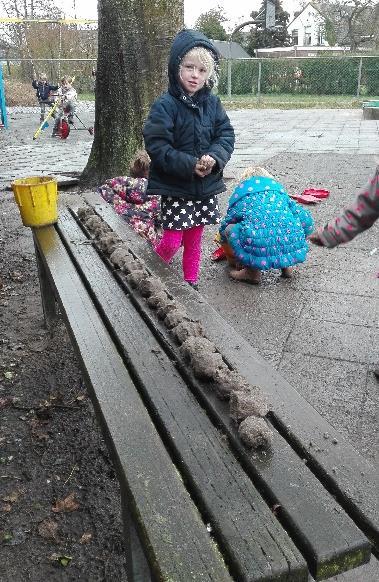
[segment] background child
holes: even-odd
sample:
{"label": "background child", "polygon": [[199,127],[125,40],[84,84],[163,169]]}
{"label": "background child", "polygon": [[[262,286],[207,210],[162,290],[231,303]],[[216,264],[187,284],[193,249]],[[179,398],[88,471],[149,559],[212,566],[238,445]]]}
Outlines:
{"label": "background child", "polygon": [[261,271],[272,269],[281,269],[283,277],[291,277],[291,266],[305,261],[308,249],[306,238],[313,230],[313,220],[311,214],[290,198],[282,185],[278,182],[263,168],[247,168],[229,200],[229,207],[220,227],[221,243],[229,245],[224,249],[230,266],[242,265],[242,269],[230,271],[230,277],[236,280],[256,284],[260,283]]}
{"label": "background child", "polygon": [[192,30],[183,30],[175,37],[171,49],[168,66],[169,85],[168,91],[158,98],[152,106],[144,128],[145,145],[151,159],[148,193],[161,194],[161,215],[163,230],[162,241],[154,248],[163,261],[170,262],[182,244],[183,248],[183,278],[194,287],[197,283],[201,257],[201,241],[204,225],[218,223],[219,217],[217,194],[226,190],[222,177],[224,167],[231,156],[234,146],[234,131],[218,97],[212,94],[211,90],[217,80],[215,67],[218,62],[218,55],[213,45],[202,33]]}
{"label": "background child", "polygon": [[61,101],[61,105],[57,108],[57,112],[53,129],[52,137],[58,136],[58,131],[59,125],[63,117],[67,116],[68,123],[72,124],[74,115],[76,110],[77,100],[77,93],[72,85],[74,78],[68,76],[64,76],[60,82],[60,86],[58,90],[58,97]]}
{"label": "background child", "polygon": [[148,181],[148,176],[150,161],[149,157],[145,151],[142,150],[137,152],[131,163],[130,172],[130,176],[123,176],[114,178],[109,180],[103,185],[99,187],[98,191],[105,200],[113,205],[114,210],[140,235],[154,244],[158,242],[158,238],[157,227],[159,226],[160,204],[159,196],[148,196],[146,192]]}
{"label": "background child", "polygon": [[45,117],[45,112],[46,104],[48,107],[52,107],[54,103],[54,99],[52,98],[50,94],[58,89],[58,85],[52,85],[47,81],[47,74],[41,73],[38,79],[34,79],[32,82],[32,86],[36,89],[36,94],[40,107],[40,121],[42,122]]}

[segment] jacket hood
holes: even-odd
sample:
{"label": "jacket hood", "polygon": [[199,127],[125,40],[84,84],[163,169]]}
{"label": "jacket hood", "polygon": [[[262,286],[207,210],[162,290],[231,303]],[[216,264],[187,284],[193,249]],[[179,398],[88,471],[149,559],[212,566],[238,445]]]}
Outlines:
{"label": "jacket hood", "polygon": [[255,176],[250,178],[239,183],[235,189],[230,199],[229,203],[229,207],[231,207],[241,200],[242,198],[256,194],[269,191],[278,191],[285,194],[285,190],[282,184],[273,179],[262,176]]}
{"label": "jacket hood", "polygon": [[[184,93],[179,80],[179,66],[181,61],[185,54],[195,47],[201,46],[211,51],[213,54],[216,66],[218,65],[219,59],[219,54],[216,48],[206,36],[199,31],[190,29],[184,29],[176,35],[173,41],[170,52],[168,64],[168,69],[169,85],[168,89],[171,94],[176,97],[180,97]],[[200,97],[209,93],[213,86],[210,84],[206,87],[204,86],[196,95],[196,100]]]}

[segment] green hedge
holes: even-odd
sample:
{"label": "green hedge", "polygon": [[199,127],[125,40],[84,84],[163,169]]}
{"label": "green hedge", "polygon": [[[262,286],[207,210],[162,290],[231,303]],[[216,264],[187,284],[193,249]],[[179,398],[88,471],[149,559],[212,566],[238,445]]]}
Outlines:
{"label": "green hedge", "polygon": [[[331,58],[318,57],[314,58],[282,58],[262,59],[261,84],[261,94],[293,94],[356,95],[357,89],[360,57],[335,57]],[[256,94],[258,86],[258,80],[259,60],[236,61],[232,61],[232,95]],[[362,57],[361,95],[379,95],[379,57]],[[227,94],[227,61],[222,61],[219,88],[219,94]]]}

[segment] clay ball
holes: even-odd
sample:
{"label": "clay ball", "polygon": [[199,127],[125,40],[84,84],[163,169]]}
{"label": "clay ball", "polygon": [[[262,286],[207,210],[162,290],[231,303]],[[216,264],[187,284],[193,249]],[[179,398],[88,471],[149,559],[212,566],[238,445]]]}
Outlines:
{"label": "clay ball", "polygon": [[264,419],[256,416],[250,416],[241,422],[238,431],[239,435],[243,443],[249,448],[255,449],[268,448],[272,442],[273,434],[271,430]]}
{"label": "clay ball", "polygon": [[99,239],[103,236],[110,233],[111,231],[110,227],[104,222],[103,222],[99,225],[94,227],[92,231],[91,231],[95,238]]}
{"label": "clay ball", "polygon": [[137,288],[141,282],[147,275],[145,271],[141,271],[135,270],[137,271],[133,271],[129,274],[126,277],[127,282],[131,285],[132,288]]}
{"label": "clay ball", "polygon": [[189,358],[194,354],[200,353],[203,351],[212,352],[216,352],[216,348],[214,344],[209,340],[205,337],[189,337],[182,345],[180,348],[180,352],[185,359]]}
{"label": "clay ball", "polygon": [[187,320],[188,322],[188,317],[186,313],[186,312],[181,309],[176,309],[174,310],[173,310],[169,313],[167,315],[164,319],[164,323],[167,328],[170,329],[174,328],[176,326],[180,323]]}
{"label": "clay ball", "polygon": [[157,317],[162,320],[166,318],[168,314],[178,309],[178,305],[172,300],[167,297],[167,299],[166,300],[161,302],[159,307],[157,309]]}
{"label": "clay ball", "polygon": [[154,277],[148,277],[143,281],[139,287],[139,291],[143,297],[149,297],[158,293],[163,292],[164,288],[163,284],[158,278]]}
{"label": "clay ball", "polygon": [[94,215],[94,211],[91,207],[85,206],[86,207],[82,207],[78,208],[77,213],[78,218],[82,221],[87,217]]}
{"label": "clay ball", "polygon": [[101,237],[98,242],[98,245],[101,250],[108,255],[112,254],[112,253],[116,248],[118,246],[122,243],[122,241],[117,235],[113,233],[109,233]]}
{"label": "clay ball", "polygon": [[183,343],[191,336],[195,337],[199,337],[204,335],[203,328],[199,322],[188,321],[184,320],[186,321],[182,321],[171,330],[179,344]]}
{"label": "clay ball", "polygon": [[130,255],[128,252],[128,248],[126,245],[122,244],[115,249],[110,256],[110,260],[113,265],[117,268],[119,268],[123,267],[124,263],[127,262]]}
{"label": "clay ball", "polygon": [[267,399],[264,396],[258,387],[252,387],[252,389],[248,391],[242,391],[232,392],[230,396],[230,415],[233,420],[238,423],[250,416],[257,416],[262,417],[266,416],[269,410]]}
{"label": "clay ball", "polygon": [[87,229],[91,231],[96,227],[97,227],[101,226],[103,222],[100,217],[96,215],[93,215],[89,217],[84,219],[84,223]]}
{"label": "clay ball", "polygon": [[217,371],[214,378],[215,382],[215,390],[219,398],[227,400],[232,392],[238,390],[248,390],[249,385],[245,379],[240,376],[237,372],[233,371],[228,368],[224,368]]}
{"label": "clay ball", "polygon": [[150,296],[147,300],[147,304],[153,309],[157,309],[161,302],[163,302],[167,300],[168,299],[167,294],[163,291],[160,292]]}
{"label": "clay ball", "polygon": [[131,273],[135,271],[143,271],[144,269],[142,263],[137,259],[135,259],[130,255],[124,259],[121,269],[124,273]]}

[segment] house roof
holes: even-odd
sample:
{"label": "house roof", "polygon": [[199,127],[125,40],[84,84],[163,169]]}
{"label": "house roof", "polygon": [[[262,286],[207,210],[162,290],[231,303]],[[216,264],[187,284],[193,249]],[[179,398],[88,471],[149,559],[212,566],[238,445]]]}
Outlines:
{"label": "house roof", "polygon": [[317,6],[312,2],[308,2],[297,14],[293,19],[287,26],[289,27],[306,9],[309,5],[310,6],[319,13],[321,17],[325,19],[325,17]]}
{"label": "house roof", "polygon": [[211,40],[212,43],[219,52],[222,58],[229,59],[251,58],[250,56],[243,48],[239,43],[233,41],[229,43],[229,41]]}

